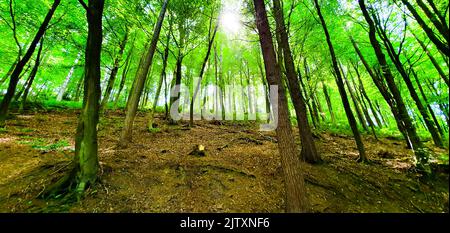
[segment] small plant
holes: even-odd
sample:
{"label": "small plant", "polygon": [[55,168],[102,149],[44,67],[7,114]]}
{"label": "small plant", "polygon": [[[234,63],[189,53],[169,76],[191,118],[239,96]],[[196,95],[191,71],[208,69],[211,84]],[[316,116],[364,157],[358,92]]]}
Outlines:
{"label": "small plant", "polygon": [[[39,138],[36,139],[19,141],[20,144],[30,145],[33,149],[35,149],[43,151],[56,151],[61,149],[62,148],[70,146],[69,142],[65,140],[58,140],[57,142],[49,144],[46,140]],[[31,139],[31,137],[22,137],[22,139]]]}
{"label": "small plant", "polygon": [[157,133],[161,132],[161,129],[159,128],[155,128],[151,127],[153,128],[148,128],[148,131],[151,133]]}

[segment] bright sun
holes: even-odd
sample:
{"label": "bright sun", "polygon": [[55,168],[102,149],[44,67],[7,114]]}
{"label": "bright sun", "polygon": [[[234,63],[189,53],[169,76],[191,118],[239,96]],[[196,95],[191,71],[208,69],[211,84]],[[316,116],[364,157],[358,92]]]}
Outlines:
{"label": "bright sun", "polygon": [[242,5],[242,0],[222,0],[222,7],[223,7],[220,14],[220,25],[221,29],[226,35],[234,37],[234,36],[238,36],[242,31],[243,26],[242,23],[242,17],[241,13]]}
{"label": "bright sun", "polygon": [[229,33],[235,35],[236,35],[240,32],[242,27],[240,14],[232,11],[223,11],[221,17],[221,25],[224,32],[228,34]]}

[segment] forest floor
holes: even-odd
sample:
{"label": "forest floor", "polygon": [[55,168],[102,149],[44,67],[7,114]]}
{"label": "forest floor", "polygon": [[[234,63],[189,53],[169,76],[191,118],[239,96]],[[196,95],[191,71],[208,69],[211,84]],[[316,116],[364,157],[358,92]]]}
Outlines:
{"label": "forest floor", "polygon": [[[99,156],[101,168],[100,182],[88,190],[85,198],[78,202],[65,202],[58,199],[41,199],[36,197],[53,182],[64,175],[73,155],[78,110],[60,110],[34,113],[13,114],[13,118],[8,121],[6,129],[0,131],[0,212],[283,212],[284,207],[282,171],[274,132],[259,132],[255,123],[224,122],[224,123],[200,121],[191,130],[183,124],[167,125],[161,117],[154,120],[161,131],[147,132],[145,125],[146,119],[144,113],[139,113],[136,119],[133,142],[128,149],[120,149],[116,147],[124,117],[122,112],[110,112],[101,118],[99,126]],[[448,212],[449,187],[447,170],[426,181],[411,169],[413,155],[411,151],[406,149],[404,142],[391,138],[383,138],[378,141],[369,136],[364,137],[367,152],[372,164],[357,164],[357,149],[351,137],[341,134],[315,133],[317,147],[325,163],[315,165],[303,164],[307,193],[313,212]],[[206,157],[188,155],[196,144],[206,146]],[[447,150],[431,148],[437,155],[448,154]]]}

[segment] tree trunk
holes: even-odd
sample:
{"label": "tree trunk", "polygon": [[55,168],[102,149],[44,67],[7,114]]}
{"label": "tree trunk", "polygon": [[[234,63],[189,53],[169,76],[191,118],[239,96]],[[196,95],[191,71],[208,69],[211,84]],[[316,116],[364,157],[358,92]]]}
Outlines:
{"label": "tree trunk", "polygon": [[[380,118],[379,117],[376,110],[373,105],[372,102],[366,92],[357,66],[356,64],[352,63],[352,65],[354,69],[355,70],[359,85],[359,88],[358,88],[360,92],[362,97],[361,98],[364,103],[364,99],[366,99],[371,111],[377,123],[378,127],[380,127],[380,129],[383,125]],[[355,82],[355,89],[357,85]]]}
{"label": "tree trunk", "polygon": [[84,78],[85,74],[83,73],[78,82],[77,85],[75,93],[75,101],[78,102],[81,94],[82,87],[84,87]]}
{"label": "tree trunk", "polygon": [[444,138],[444,132],[441,127],[431,106],[428,102],[427,96],[426,96],[422,86],[418,78],[417,74],[411,64],[408,58],[408,62],[411,67],[410,68],[419,90],[422,96],[422,98],[426,104],[427,108],[428,109],[435,124],[441,136],[441,138]]}
{"label": "tree trunk", "polygon": [[170,0],[165,0],[162,6],[161,11],[154,29],[153,37],[147,52],[146,51],[145,57],[142,64],[139,66],[133,86],[131,94],[127,102],[127,108],[126,113],[125,124],[119,141],[119,145],[125,148],[132,139],[132,133],[134,121],[139,103],[139,102],[150,67],[152,65],[153,55],[154,55],[161,30],[167,7],[168,1]]}
{"label": "tree trunk", "polygon": [[272,117],[272,115],[270,111],[270,99],[269,88],[267,84],[267,80],[266,80],[259,55],[258,54],[257,59],[258,66],[263,84],[265,101],[265,106],[266,114],[268,114],[267,121],[265,122],[269,123],[271,121]]}
{"label": "tree trunk", "polygon": [[107,86],[102,100],[101,103],[100,109],[104,110],[110,98],[111,93],[113,89],[115,80],[117,75],[122,58],[128,39],[128,26],[124,37],[122,41],[119,46],[119,52],[114,62],[113,68],[111,71]]}
{"label": "tree trunk", "polygon": [[289,84],[290,95],[293,103],[297,118],[298,127],[300,135],[302,148],[301,151],[301,158],[308,163],[314,163],[321,162],[320,156],[317,152],[308,121],[305,102],[301,91],[299,82],[297,78],[298,74],[296,72],[294,62],[293,60],[288,36],[284,22],[284,15],[280,0],[273,0],[275,18],[276,22],[276,31],[279,35],[281,44],[286,72],[286,76]]}
{"label": "tree trunk", "polygon": [[408,9],[416,20],[417,22],[430,39],[443,54],[448,57],[450,56],[450,52],[448,43],[449,43],[448,39],[448,35],[444,37],[447,41],[447,43],[442,42],[434,33],[433,31],[426,23],[418,13],[416,10],[408,0],[401,0],[403,3]]}
{"label": "tree trunk", "polygon": [[398,111],[400,119],[404,123],[406,132],[411,140],[411,145],[413,148],[417,161],[417,166],[418,170],[424,172],[429,173],[428,160],[428,154],[425,152],[424,147],[418,136],[415,128],[412,122],[400,93],[396,85],[394,78],[388,65],[384,54],[378,41],[376,37],[376,29],[374,24],[369,14],[365,5],[364,0],[359,0],[359,4],[362,11],[365,19],[369,26],[369,38],[382,70],[383,75],[392,94],[396,102],[396,106],[395,106]]}
{"label": "tree trunk", "polygon": [[340,72],[338,62],[334,50],[328,30],[324,19],[322,15],[320,7],[318,3],[318,0],[314,0],[315,5],[325,34],[330,53],[332,59],[333,67],[336,77],[336,81],[341,97],[347,117],[349,123],[352,130],[359,153],[359,157],[358,161],[362,162],[366,162],[368,160],[366,156],[365,151],[364,145],[362,141],[361,136],[358,130],[356,121],[352,112],[345,89],[344,82]]}
{"label": "tree trunk", "polygon": [[65,79],[65,80],[60,89],[57,96],[56,100],[58,101],[62,101],[67,89],[68,85],[73,74],[76,66],[78,62],[81,55],[79,52],[74,62],[74,65],[73,65]]}
{"label": "tree trunk", "polygon": [[88,6],[85,6],[88,23],[88,34],[85,57],[84,80],[84,91],[83,106],[79,118],[75,142],[75,154],[71,172],[49,188],[47,194],[54,195],[63,191],[70,190],[75,186],[75,192],[79,198],[84,190],[96,182],[99,167],[98,158],[97,126],[99,119],[99,105],[101,93],[100,87],[101,71],[100,67],[102,38],[102,16],[104,5],[104,0],[89,0]]}
{"label": "tree trunk", "polygon": [[157,104],[161,91],[164,79],[165,79],[166,75],[166,70],[169,53],[169,51],[170,33],[168,33],[166,43],[166,45],[163,56],[163,64],[161,72],[160,78],[157,89],[154,99],[151,112],[149,113],[148,118],[147,128],[149,130],[153,129],[153,125],[154,113],[156,110]]}
{"label": "tree trunk", "polygon": [[[362,54],[353,38],[350,38],[351,41],[355,50],[370,76],[385,100],[390,107],[392,113],[395,119],[397,126],[398,130],[400,131],[404,138],[408,147],[408,148],[412,148],[411,141],[403,121],[396,104],[396,100],[394,99],[393,95],[382,79],[382,74],[376,73],[370,68],[367,62]],[[380,112],[379,104],[377,107]]]}
{"label": "tree trunk", "polygon": [[116,109],[119,101],[120,100],[120,96],[125,85],[125,84],[130,68],[131,59],[133,54],[134,48],[135,37],[134,37],[132,46],[126,57],[125,64],[122,72],[121,79],[117,93],[115,98],[114,107],[112,108]]}
{"label": "tree trunk", "polygon": [[422,49],[423,49],[438,72],[441,78],[444,80],[448,87],[450,87],[450,83],[449,80],[448,75],[446,75],[439,64],[429,50],[428,50],[426,45],[413,33],[412,33],[413,35],[420,45]]}
{"label": "tree trunk", "polygon": [[335,121],[335,116],[333,111],[330,97],[328,91],[328,89],[325,83],[323,82],[322,81],[322,86],[323,90],[327,105],[328,109],[329,110],[331,119],[333,124],[337,121]]}
{"label": "tree trunk", "polygon": [[39,28],[28,49],[26,53],[22,59],[20,59],[14,69],[11,75],[6,95],[3,98],[2,102],[0,106],[0,128],[4,127],[6,122],[5,122],[7,117],[9,106],[13,97],[15,93],[20,74],[21,74],[26,64],[27,64],[35,50],[38,43],[41,39],[44,34],[53,15],[61,1],[62,0],[55,0],[52,6],[48,12],[43,22]]}
{"label": "tree trunk", "polygon": [[420,113],[423,118],[425,124],[433,139],[435,145],[439,147],[443,147],[443,143],[438,131],[432,120],[428,114],[427,110],[424,106],[419,97],[414,86],[401,61],[398,53],[396,53],[395,49],[392,44],[386,33],[385,29],[381,27],[380,23],[376,17],[374,17],[376,27],[378,28],[378,33],[380,37],[384,43],[390,57],[403,79],[409,91],[411,96],[415,103]]}
{"label": "tree trunk", "polygon": [[[200,89],[200,87],[203,77],[205,70],[206,65],[209,59],[209,58],[216,34],[219,24],[217,23],[213,30],[212,35],[211,34],[211,28],[209,33],[208,42],[208,47],[206,55],[203,61],[199,76],[199,79],[196,86],[192,97],[190,103],[190,113],[189,111],[190,117],[189,126],[193,128],[194,122],[193,123],[194,107],[194,103],[198,93]],[[211,22],[210,22],[210,26],[212,26],[212,22]],[[211,17],[211,21],[212,21],[212,18]]]}
{"label": "tree trunk", "polygon": [[437,15],[432,12],[431,11],[422,0],[416,0],[417,3],[422,10],[435,27],[445,39],[447,42],[448,43],[450,42],[449,38],[450,34],[449,28],[435,17]]}
{"label": "tree trunk", "polygon": [[4,83],[11,75],[15,68],[15,67],[17,64],[19,60],[19,57],[18,57],[11,66],[10,68],[5,75],[0,81],[0,85]]}
{"label": "tree trunk", "polygon": [[23,111],[25,106],[30,89],[33,83],[34,79],[36,75],[41,62],[41,56],[43,47],[44,37],[44,35],[40,41],[40,43],[34,66],[31,72],[29,77],[29,81],[26,84],[26,85],[22,98],[20,106],[20,111]]}
{"label": "tree trunk", "polygon": [[367,124],[366,126],[366,121],[361,111],[361,109],[358,101],[357,100],[353,90],[350,85],[349,81],[348,74],[345,74],[341,64],[339,61],[339,65],[342,73],[343,79],[344,84],[346,85],[351,98],[355,109],[357,114],[357,117],[360,123],[364,130],[364,131],[368,131]]}
{"label": "tree trunk", "polygon": [[297,150],[293,138],[285,91],[282,87],[281,72],[277,63],[272,39],[264,3],[264,0],[254,0],[256,19],[256,23],[259,34],[260,42],[265,64],[266,76],[269,85],[274,85],[278,86],[278,96],[279,102],[278,106],[272,103],[273,110],[278,110],[278,126],[276,130],[278,141],[278,145],[284,177],[286,192],[286,212],[303,212],[308,210],[307,203],[306,194],[300,160],[297,155]]}

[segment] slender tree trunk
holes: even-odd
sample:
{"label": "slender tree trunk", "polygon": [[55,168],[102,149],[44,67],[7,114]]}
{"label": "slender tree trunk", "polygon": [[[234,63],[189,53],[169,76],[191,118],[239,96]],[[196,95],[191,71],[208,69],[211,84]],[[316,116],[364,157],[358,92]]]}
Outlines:
{"label": "slender tree trunk", "polygon": [[298,79],[297,80],[298,75],[296,72],[288,37],[287,31],[284,22],[284,15],[280,0],[273,0],[277,32],[279,35],[281,44],[280,45],[283,51],[284,62],[286,70],[286,75],[289,85],[290,94],[294,107],[296,113],[302,148],[301,151],[301,158],[308,163],[316,163],[321,161],[320,155],[317,152],[308,121],[306,107]]}
{"label": "slender tree trunk", "polygon": [[444,132],[439,123],[433,110],[431,106],[428,102],[428,99],[418,78],[417,74],[411,64],[408,58],[408,62],[411,67],[411,72],[415,80],[419,90],[422,96],[422,98],[426,104],[427,108],[428,109],[435,124],[441,136],[441,138],[444,138]]}
{"label": "slender tree trunk", "polygon": [[132,141],[132,133],[134,121],[139,103],[140,97],[141,97],[145,82],[147,78],[153,59],[153,55],[154,55],[161,30],[167,7],[168,1],[170,0],[165,0],[162,6],[158,20],[155,26],[154,31],[153,37],[144,58],[137,71],[131,94],[127,102],[127,109],[126,114],[125,123],[119,142],[119,146],[126,147],[128,143]]}
{"label": "slender tree trunk", "polygon": [[82,87],[84,87],[84,78],[85,74],[83,73],[78,82],[77,85],[75,93],[75,101],[77,101],[78,103],[81,93]]}
{"label": "slender tree trunk", "polygon": [[375,25],[372,20],[369,14],[365,5],[364,0],[358,0],[361,9],[365,19],[369,26],[369,38],[382,70],[383,75],[394,98],[396,102],[396,106],[395,106],[398,111],[400,118],[404,124],[406,132],[411,140],[411,145],[416,157],[417,161],[417,166],[418,170],[424,172],[429,173],[428,160],[428,154],[425,152],[424,147],[418,136],[415,128],[412,122],[400,93],[397,87],[390,69],[388,65],[384,54],[378,41],[376,37],[376,30]]}
{"label": "slender tree trunk", "polygon": [[349,76],[351,81],[353,85],[353,87],[351,87],[349,81],[347,80],[348,89],[350,90],[351,88],[355,96],[358,103],[360,103],[363,113],[368,124],[371,129],[373,135],[376,140],[378,140],[378,138],[375,131],[375,125],[370,115],[366,104],[363,97],[357,90],[357,85],[351,73],[352,72],[349,72]]}
{"label": "slender tree trunk", "polygon": [[448,12],[448,8],[449,6],[447,3],[447,8],[445,13],[443,15],[437,8],[434,2],[436,0],[427,0],[428,4],[430,5],[433,10],[434,14],[436,14],[442,25],[444,25],[447,29],[449,28],[447,22],[449,20],[446,20],[445,16]]}
{"label": "slender tree trunk", "polygon": [[322,15],[320,7],[318,3],[318,0],[314,0],[315,5],[324,31],[331,56],[334,70],[336,77],[336,81],[341,97],[347,117],[349,123],[352,130],[359,153],[359,157],[358,161],[362,162],[366,162],[368,160],[366,156],[365,151],[364,145],[362,141],[361,136],[358,130],[356,121],[352,112],[345,89],[344,82],[340,72],[338,62],[334,50],[328,30],[324,19]]}
{"label": "slender tree trunk", "polygon": [[62,0],[55,0],[52,6],[48,12],[43,22],[39,28],[25,55],[19,60],[12,73],[10,79],[6,95],[4,96],[0,106],[0,128],[3,128],[5,125],[9,107],[11,101],[14,96],[19,79],[20,75],[34,52],[38,43],[41,39],[44,34],[53,15],[61,1]]}
{"label": "slender tree trunk", "polygon": [[264,3],[264,0],[254,0],[256,16],[256,23],[259,34],[261,47],[263,54],[266,72],[266,77],[269,84],[278,86],[278,96],[279,102],[278,106],[272,105],[273,109],[278,108],[278,126],[276,130],[278,141],[278,145],[284,177],[286,192],[286,212],[303,212],[308,210],[306,194],[300,160],[297,155],[297,149],[293,139],[292,131],[289,116],[286,96],[284,88],[282,88],[282,84],[280,68],[277,63],[266,11]]}
{"label": "slender tree trunk", "polygon": [[122,71],[121,79],[117,93],[115,98],[114,107],[112,108],[116,109],[119,101],[120,100],[120,96],[125,85],[125,84],[128,74],[131,64],[130,66],[132,56],[134,49],[134,44],[136,36],[135,38],[134,36],[133,43],[133,44],[129,52],[128,53],[126,58],[124,67]]}
{"label": "slender tree trunk", "polygon": [[378,113],[382,121],[383,123],[384,121],[384,125],[387,127],[389,126],[388,122],[383,116],[383,112],[382,114],[381,108],[378,102],[379,101],[375,101],[375,104],[376,110]]}
{"label": "slender tree trunk", "polygon": [[[359,85],[359,89],[361,96],[361,101],[362,99],[363,103],[365,98],[367,102],[378,126],[379,127],[381,128],[383,125],[372,103],[372,102],[367,94],[363,83],[357,66],[355,65],[357,64],[352,63],[352,65],[354,69],[355,70]],[[356,89],[357,84],[355,83],[354,85]]]}
{"label": "slender tree trunk", "polygon": [[364,131],[368,131],[367,124],[366,126],[366,121],[362,113],[358,102],[355,96],[354,92],[349,83],[349,80],[347,76],[349,74],[345,74],[340,63],[339,64],[340,68],[342,73],[343,79],[344,84],[346,85],[354,106],[355,110],[357,114],[357,117],[360,123],[364,130]]}
{"label": "slender tree trunk", "polygon": [[325,83],[323,82],[322,81],[322,86],[323,90],[327,105],[328,109],[330,113],[330,116],[333,124],[335,124],[336,120],[335,121],[335,116],[333,110],[330,97],[328,91],[328,89]]}
{"label": "slender tree trunk", "polygon": [[[15,101],[18,101],[21,97],[23,93],[25,90],[26,86],[29,82],[31,78],[31,77],[29,74],[28,77],[25,82],[21,89],[17,92],[14,98]],[[20,75],[19,80],[21,80],[27,73],[31,66],[31,62],[30,64],[29,62],[24,72]]]}
{"label": "slender tree trunk", "polygon": [[60,89],[57,96],[56,100],[58,101],[62,101],[66,92],[68,85],[73,74],[76,66],[78,62],[81,55],[79,52],[74,62],[74,65],[73,65],[65,79],[65,80]]}
{"label": "slender tree trunk", "polygon": [[15,68],[19,60],[20,60],[19,57],[18,57],[11,66],[10,68],[5,75],[0,81],[0,85],[4,83],[11,75]]}
{"label": "slender tree trunk", "polygon": [[429,27],[416,10],[408,0],[401,0],[403,3],[405,5],[416,20],[419,25],[427,35],[429,38],[444,55],[448,57],[450,56],[450,52],[448,43],[449,43],[448,35],[443,37],[445,38],[447,43],[442,42],[434,33],[432,29]]}
{"label": "slender tree trunk", "polygon": [[41,62],[41,56],[43,47],[44,37],[44,35],[40,41],[40,43],[34,66],[31,72],[29,77],[29,81],[26,84],[26,85],[22,98],[20,106],[20,111],[23,111],[25,106],[30,89],[33,83],[34,79],[36,75]]}
{"label": "slender tree trunk", "polygon": [[[203,61],[199,76],[199,79],[190,102],[190,119],[189,124],[192,128],[194,124],[193,120],[194,110],[194,103],[200,88],[200,86],[202,81],[206,66],[207,62],[208,62],[211,51],[219,24],[215,24],[217,25],[214,28],[212,34],[210,28],[210,34],[209,32],[208,43],[208,47],[206,55]],[[212,22],[211,23],[210,21],[210,26],[212,26]],[[212,20],[212,18],[211,17],[211,22]]]}
{"label": "slender tree trunk", "polygon": [[270,111],[270,101],[269,86],[268,88],[266,77],[265,77],[261,62],[260,57],[261,56],[257,56],[257,60],[258,66],[260,73],[263,85],[264,91],[265,102],[266,114],[268,114],[267,121],[265,122],[269,123],[271,121],[272,117],[272,115]]}
{"label": "slender tree trunk", "polygon": [[395,49],[387,35],[385,30],[381,26],[376,17],[374,17],[375,23],[378,29],[378,33],[380,37],[383,41],[390,57],[403,79],[420,113],[423,118],[426,127],[430,133],[436,146],[443,147],[443,143],[438,131],[432,120],[428,114],[427,110],[421,101],[411,80],[404,67],[403,66],[398,53],[396,53]]}
{"label": "slender tree trunk", "polygon": [[449,40],[450,33],[449,29],[445,23],[441,23],[441,22],[436,16],[438,15],[431,12],[431,11],[422,0],[416,0],[417,3],[422,10],[435,27],[439,32],[445,39],[448,42],[446,43],[450,43],[450,38]]}
{"label": "slender tree trunk", "polygon": [[[407,144],[408,148],[412,148],[410,136],[409,136],[404,123],[401,116],[398,107],[397,109],[396,101],[393,95],[389,90],[390,89],[384,82],[382,78],[382,74],[376,73],[370,68],[367,62],[362,54],[353,38],[350,38],[355,50],[366,69],[375,84],[385,100],[390,107],[392,113],[395,119],[398,129],[402,134]],[[377,107],[380,112],[379,104]],[[398,90],[396,86],[394,88]],[[386,121],[383,119],[384,123]]]}
{"label": "slender tree trunk", "polygon": [[161,91],[164,80],[166,76],[166,70],[169,53],[169,47],[170,37],[170,33],[168,33],[166,41],[166,45],[163,56],[163,64],[161,72],[160,78],[157,89],[154,99],[151,112],[149,113],[148,118],[147,128],[150,130],[153,129],[153,124],[154,114],[156,110],[157,104]]}
{"label": "slender tree trunk", "polygon": [[114,64],[109,77],[107,85],[101,104],[100,109],[104,110],[110,98],[112,90],[113,90],[114,84],[119,68],[128,39],[128,27],[127,27],[125,35],[122,41],[119,46],[119,52],[116,58],[115,59]]}
{"label": "slender tree trunk", "polygon": [[438,72],[441,78],[444,80],[448,87],[450,87],[450,83],[449,80],[448,75],[446,75],[441,67],[429,50],[428,50],[426,45],[413,33],[412,33],[418,42],[422,49],[423,49]]}

